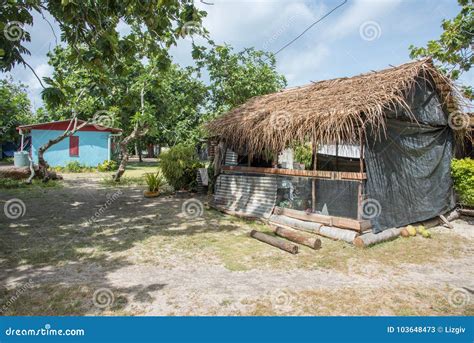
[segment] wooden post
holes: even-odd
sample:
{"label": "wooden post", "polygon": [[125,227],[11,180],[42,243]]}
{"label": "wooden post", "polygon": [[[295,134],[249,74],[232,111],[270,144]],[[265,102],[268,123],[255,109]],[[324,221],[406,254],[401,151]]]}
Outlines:
{"label": "wooden post", "polygon": [[[312,180],[312,211],[315,212],[316,210],[316,180],[314,177]],[[313,137],[312,143],[313,163],[313,170],[317,170],[317,145],[315,140]]]}
{"label": "wooden post", "polygon": [[[358,204],[357,219],[359,220],[363,220],[362,216],[363,212],[362,204],[364,199],[364,180],[360,180],[362,181],[359,181],[358,190]],[[364,145],[365,141],[363,131],[360,127],[359,129],[360,149],[359,166],[361,175],[362,174],[364,173]]]}
{"label": "wooden post", "polygon": [[279,248],[290,253],[294,254],[298,253],[298,246],[292,243],[283,240],[264,233],[254,230],[252,230],[250,234],[251,237],[263,242]]}
{"label": "wooden post", "polygon": [[293,242],[301,244],[309,247],[316,250],[321,248],[321,240],[318,238],[308,234],[303,233],[293,229],[285,228],[281,226],[273,226],[272,229],[276,235],[287,239]]}

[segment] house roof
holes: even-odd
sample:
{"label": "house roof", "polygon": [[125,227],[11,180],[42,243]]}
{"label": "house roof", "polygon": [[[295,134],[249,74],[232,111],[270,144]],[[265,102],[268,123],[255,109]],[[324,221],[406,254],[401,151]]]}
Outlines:
{"label": "house roof", "polygon": [[303,142],[313,139],[319,144],[350,143],[359,144],[359,130],[363,131],[370,126],[378,132],[385,132],[385,121],[384,112],[388,109],[398,106],[412,113],[406,101],[406,95],[421,77],[434,84],[440,99],[447,112],[457,111],[462,98],[460,93],[451,81],[434,67],[430,59],[423,59],[376,72],[372,72],[348,78],[340,78],[312,83],[308,85],[284,90],[274,93],[252,98],[245,103],[209,123],[207,127],[211,136],[218,136],[236,151],[248,151],[251,155],[269,151],[280,151],[294,142]]}
{"label": "house roof", "polygon": [[[16,129],[18,130],[22,129],[23,130],[33,130],[31,129],[40,130],[55,130],[64,131],[69,127],[70,120],[63,120],[61,121],[57,121],[42,123],[18,126]],[[77,131],[101,131],[106,132],[119,133],[123,131],[121,129],[108,127],[98,124],[91,123],[86,125]],[[82,120],[78,120],[78,125],[85,122]]]}

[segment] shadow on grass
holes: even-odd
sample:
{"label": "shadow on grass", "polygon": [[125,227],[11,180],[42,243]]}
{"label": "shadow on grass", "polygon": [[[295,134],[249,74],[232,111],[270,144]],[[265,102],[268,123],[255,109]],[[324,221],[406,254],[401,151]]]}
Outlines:
{"label": "shadow on grass", "polygon": [[[154,299],[152,293],[161,291],[167,284],[161,283],[121,288],[116,288],[108,277],[113,272],[134,264],[127,257],[127,251],[151,237],[167,237],[190,236],[212,232],[237,230],[238,226],[227,225],[219,226],[215,220],[219,215],[205,210],[203,218],[189,219],[182,213],[182,205],[185,200],[172,197],[162,197],[154,199],[143,199],[142,189],[124,188],[119,196],[115,197],[116,189],[94,189],[76,187],[49,189],[35,194],[27,192],[0,194],[0,205],[13,198],[21,199],[25,205],[23,216],[16,219],[10,219],[0,212],[0,283],[6,287],[0,293],[0,311],[9,314],[19,314],[80,315],[96,313],[91,294],[95,289],[104,288],[112,290],[116,297],[115,307],[108,310],[121,313],[130,301],[147,304]],[[9,303],[12,297],[31,283],[31,287],[20,295],[19,300],[9,305],[9,311],[2,311],[2,306]],[[92,223],[87,221],[98,212],[97,220]]]}

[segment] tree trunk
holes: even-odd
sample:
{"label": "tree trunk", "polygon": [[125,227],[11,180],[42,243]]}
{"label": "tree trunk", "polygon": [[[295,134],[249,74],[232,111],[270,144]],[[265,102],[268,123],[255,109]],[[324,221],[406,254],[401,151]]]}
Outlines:
{"label": "tree trunk", "polygon": [[121,178],[125,172],[127,164],[129,159],[128,144],[132,141],[139,137],[146,135],[148,129],[144,129],[136,125],[134,129],[129,136],[125,137],[119,144],[121,153],[121,161],[118,170],[114,175],[113,180],[119,183]]}
{"label": "tree trunk", "polygon": [[[39,174],[43,181],[46,182],[53,178],[57,177],[55,173],[49,171],[49,165],[44,158],[44,153],[52,146],[60,142],[66,138],[71,136],[80,129],[88,124],[88,120],[84,122],[78,126],[77,123],[77,118],[75,115],[71,120],[69,124],[67,129],[59,136],[55,138],[50,140],[38,149],[38,160]],[[70,128],[73,124],[72,129]]]}
{"label": "tree trunk", "polygon": [[138,139],[136,146],[138,150],[138,154],[139,162],[143,162],[142,149],[141,143]]}
{"label": "tree trunk", "polygon": [[[137,139],[147,134],[149,128],[141,128],[137,122],[134,128],[130,135],[123,139],[120,143],[120,147],[122,158],[118,169],[116,173],[114,174],[113,179],[116,182],[120,182],[121,178],[125,172],[128,161],[129,160],[128,145],[131,141],[135,141],[135,150],[137,150]],[[144,93],[145,91],[145,83],[141,90],[140,94],[141,110],[142,116],[144,115],[145,107]]]}

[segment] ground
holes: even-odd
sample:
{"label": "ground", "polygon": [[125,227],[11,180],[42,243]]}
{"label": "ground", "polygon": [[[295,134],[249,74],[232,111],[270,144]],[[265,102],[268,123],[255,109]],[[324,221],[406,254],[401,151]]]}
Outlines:
{"label": "ground", "polygon": [[12,199],[21,199],[25,206],[18,219],[7,218],[4,212],[0,213],[0,312],[4,315],[474,315],[474,280],[474,226],[465,219],[455,221],[453,230],[441,227],[432,229],[433,236],[430,240],[421,237],[401,238],[366,249],[358,249],[346,243],[322,239],[322,249],[315,251],[304,247],[295,256],[250,238],[250,229],[269,230],[263,223],[235,218],[207,208],[207,196],[176,197],[172,195],[147,200],[143,196],[144,187],[136,182],[143,173],[156,170],[156,164],[143,165],[136,163],[126,175],[133,181],[120,188],[105,180],[111,175],[100,173],[78,174],[64,174],[64,181],[52,187],[35,186],[27,188],[0,190],[0,204],[3,208]]}

